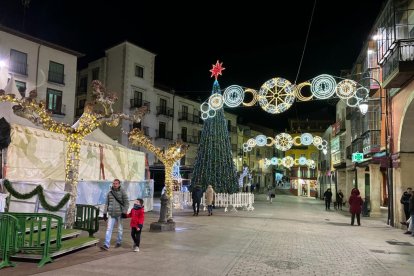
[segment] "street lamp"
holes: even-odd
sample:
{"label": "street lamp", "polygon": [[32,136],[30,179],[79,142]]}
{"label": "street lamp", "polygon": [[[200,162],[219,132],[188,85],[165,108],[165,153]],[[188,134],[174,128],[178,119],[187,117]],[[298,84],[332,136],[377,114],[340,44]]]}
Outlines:
{"label": "street lamp", "polygon": [[359,109],[362,115],[365,115],[367,113],[368,109],[368,102],[367,98],[363,99],[359,104]]}

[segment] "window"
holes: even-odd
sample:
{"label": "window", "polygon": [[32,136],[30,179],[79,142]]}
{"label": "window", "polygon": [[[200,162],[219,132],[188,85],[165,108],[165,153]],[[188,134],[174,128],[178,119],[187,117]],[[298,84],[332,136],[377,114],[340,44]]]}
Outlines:
{"label": "window", "polygon": [[167,101],[164,99],[160,99],[160,109],[161,113],[166,114],[167,105]]}
{"label": "window", "polygon": [[79,85],[79,92],[82,93],[82,94],[87,92],[88,78],[87,76],[84,76],[80,78]]}
{"label": "window", "polygon": [[23,75],[27,75],[27,54],[13,49],[11,49],[10,53],[10,57],[9,70],[12,72],[17,73]]}
{"label": "window", "polygon": [[165,138],[166,134],[166,124],[163,122],[159,122],[159,135],[157,135],[161,138]]}
{"label": "window", "polygon": [[188,106],[183,105],[182,108],[182,113],[181,118],[185,120],[189,119],[188,118]]}
{"label": "window", "polygon": [[51,111],[56,114],[61,114],[62,102],[62,91],[52,89],[48,88],[47,90],[47,94],[46,101],[47,109]]}
{"label": "window", "polygon": [[51,61],[50,60],[49,64],[48,81],[51,82],[60,84],[64,84],[64,65],[62,64]]}
{"label": "window", "polygon": [[134,91],[134,96],[133,100],[132,107],[141,107],[142,105],[142,92],[135,90]]}
{"label": "window", "polygon": [[144,76],[144,68],[142,66],[136,65],[135,66],[135,76],[141,78],[145,77]]}
{"label": "window", "polygon": [[187,142],[187,129],[186,127],[182,127],[181,134],[181,138],[183,142]]}
{"label": "window", "polygon": [[141,122],[138,123],[134,122],[133,124],[133,128],[141,129]]}
{"label": "window", "polygon": [[92,80],[99,80],[99,75],[100,71],[98,66],[96,69],[95,67],[92,71]]}
{"label": "window", "polygon": [[230,133],[231,129],[231,121],[229,120],[227,120],[227,129]]}

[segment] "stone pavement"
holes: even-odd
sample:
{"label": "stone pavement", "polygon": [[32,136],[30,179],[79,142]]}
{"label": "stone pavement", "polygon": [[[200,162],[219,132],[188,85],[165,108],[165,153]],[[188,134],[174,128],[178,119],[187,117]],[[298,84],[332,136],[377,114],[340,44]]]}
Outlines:
{"label": "stone pavement", "polygon": [[[142,236],[140,252],[131,252],[132,245],[128,227],[129,221],[125,221],[123,247],[117,249],[111,248],[109,252],[100,251],[98,247],[92,247],[60,258],[42,268],[37,268],[35,263],[19,262],[16,267],[0,270],[0,275],[86,275],[268,275],[414,275],[414,238],[403,234],[403,230],[387,227],[383,219],[362,218],[362,227],[350,226],[350,217],[346,211],[325,211],[324,204],[321,200],[284,195],[278,195],[272,204],[267,203],[264,195],[256,196],[255,210],[251,212],[243,211],[224,213],[224,209],[215,209],[211,218],[205,212],[194,218],[190,209],[175,211],[174,218],[177,224],[177,232],[152,233],[148,231],[150,222],[158,220],[158,211],[146,213],[146,222]],[[103,224],[98,236],[104,236],[104,228]]]}

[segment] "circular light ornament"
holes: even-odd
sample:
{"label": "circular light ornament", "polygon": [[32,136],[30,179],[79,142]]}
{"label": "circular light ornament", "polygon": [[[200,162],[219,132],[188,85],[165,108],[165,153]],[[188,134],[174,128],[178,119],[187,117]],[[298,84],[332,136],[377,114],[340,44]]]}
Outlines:
{"label": "circular light ornament", "polygon": [[301,136],[301,141],[302,145],[303,145],[307,146],[312,144],[313,140],[313,135],[309,133],[303,133]]}
{"label": "circular light ornament", "polygon": [[267,137],[267,142],[266,146],[272,146],[276,143],[275,139],[274,139],[271,137]]}
{"label": "circular light ornament", "polygon": [[304,166],[307,164],[307,159],[304,157],[300,157],[298,161],[299,165]]}
{"label": "circular light ornament", "polygon": [[311,87],[311,91],[314,97],[318,98],[319,99],[327,99],[329,98],[335,93],[336,83],[335,79],[331,76],[326,74],[323,74],[316,77],[312,80]]}
{"label": "circular light ornament", "polygon": [[364,99],[367,98],[369,94],[369,90],[365,87],[359,87],[356,91],[355,96],[356,98],[362,100],[360,99]]}
{"label": "circular light ornament", "polygon": [[347,99],[355,95],[357,83],[354,81],[349,79],[345,79],[338,83],[337,87],[336,88],[336,93],[339,98],[343,99]]}
{"label": "circular light ornament", "polygon": [[278,163],[278,158],[274,157],[272,158],[271,159],[271,164],[273,165],[277,165]]}
{"label": "circular light ornament", "polygon": [[211,118],[212,118],[216,116],[216,110],[212,109],[211,109],[207,112],[210,119]]}
{"label": "circular light ornament", "polygon": [[209,116],[208,112],[203,112],[201,113],[201,117],[203,120],[207,120],[209,117]]}
{"label": "circular light ornament", "polygon": [[287,133],[279,133],[275,138],[275,145],[278,150],[285,151],[289,150],[292,146],[293,144],[293,140],[291,135]]}
{"label": "circular light ornament", "polygon": [[267,159],[265,159],[265,162],[264,162],[266,166],[270,166],[271,164],[271,160]]}
{"label": "circular light ornament", "polygon": [[313,169],[315,165],[315,161],[310,159],[309,158],[306,162],[306,164],[308,167],[312,167],[313,165]]}
{"label": "circular light ornament", "polygon": [[229,107],[236,107],[243,103],[244,97],[244,92],[243,88],[237,85],[231,85],[225,89],[223,97],[224,99],[224,103]]}
{"label": "circular light ornament", "polygon": [[274,78],[265,82],[261,87],[259,91],[258,100],[259,104],[263,110],[269,113],[274,114],[282,113],[291,107],[295,100],[295,86],[291,84],[288,80],[281,78]]}
{"label": "circular light ornament", "polygon": [[211,109],[216,110],[222,108],[223,106],[224,101],[223,100],[223,96],[221,94],[215,93],[209,97],[209,101],[208,102],[211,108]]}
{"label": "circular light ornament", "polygon": [[285,167],[290,168],[294,165],[294,159],[290,156],[286,156],[288,157],[284,157],[282,160],[282,163]]}
{"label": "circular light ornament", "polygon": [[248,138],[247,145],[250,147],[255,147],[256,145],[256,140],[252,138],[250,138],[249,140]]}
{"label": "circular light ornament", "polygon": [[293,139],[293,145],[297,146],[301,146],[301,136],[295,136]]}
{"label": "circular light ornament", "polygon": [[248,88],[244,90],[244,94],[250,93],[252,95],[252,99],[251,101],[246,103],[247,102],[243,102],[243,105],[246,106],[250,107],[251,106],[255,105],[258,99],[257,91],[253,89]]}
{"label": "circular light ornament", "polygon": [[261,147],[266,145],[267,141],[267,137],[264,135],[257,135],[255,139],[256,141],[257,146],[260,146]]}
{"label": "circular light ornament", "polygon": [[307,82],[303,82],[296,86],[295,93],[297,99],[301,101],[308,101],[312,99],[313,98],[313,94],[311,92],[311,95],[306,97],[306,96],[303,95],[301,91],[305,86],[311,86],[311,83]]}
{"label": "circular light ornament", "polygon": [[347,101],[347,105],[351,107],[355,107],[359,105],[359,102],[362,100],[358,98],[359,97],[354,96],[349,98],[345,101]]}
{"label": "circular light ornament", "polygon": [[322,144],[322,138],[319,136],[314,136],[313,139],[313,145],[317,147],[317,146]]}
{"label": "circular light ornament", "polygon": [[211,108],[209,104],[210,103],[205,102],[200,105],[200,110],[203,112],[208,112]]}

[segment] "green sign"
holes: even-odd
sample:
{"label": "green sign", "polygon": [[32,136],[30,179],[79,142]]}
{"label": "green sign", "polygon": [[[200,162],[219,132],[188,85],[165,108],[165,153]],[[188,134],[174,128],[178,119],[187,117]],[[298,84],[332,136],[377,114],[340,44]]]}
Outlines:
{"label": "green sign", "polygon": [[352,156],[352,162],[362,162],[364,160],[364,156],[363,153],[356,152],[358,153],[353,153]]}

